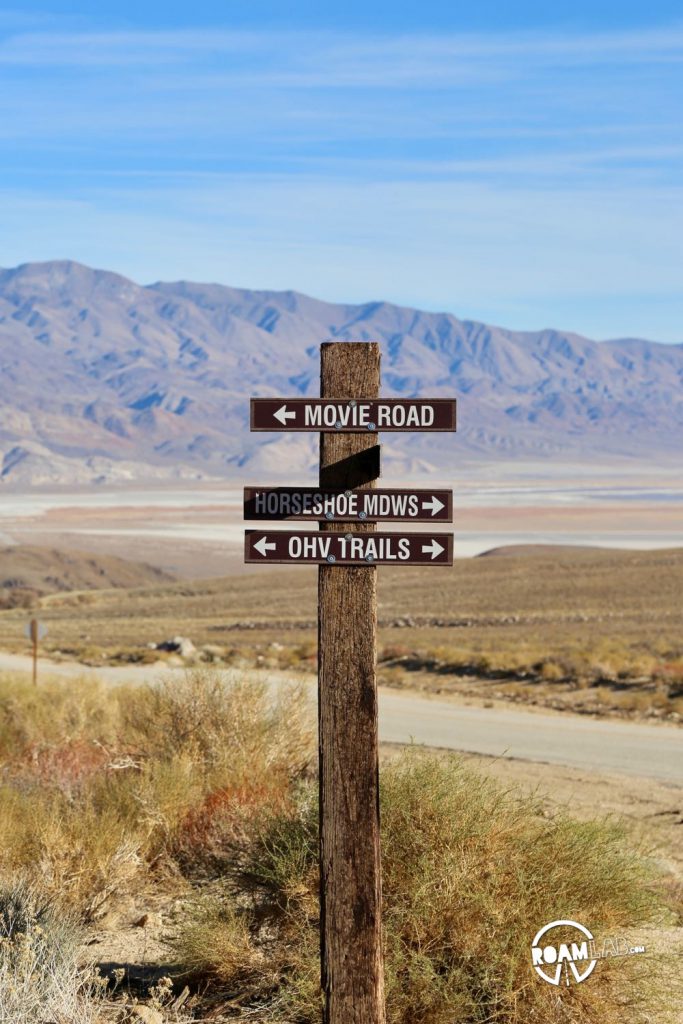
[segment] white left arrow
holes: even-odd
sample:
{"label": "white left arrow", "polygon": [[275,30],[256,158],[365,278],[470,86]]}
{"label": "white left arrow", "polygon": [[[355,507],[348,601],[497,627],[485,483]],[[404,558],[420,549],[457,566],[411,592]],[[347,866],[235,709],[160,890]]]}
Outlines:
{"label": "white left arrow", "polygon": [[296,415],[296,411],[288,411],[286,405],[284,405],[272,414],[281,423],[286,426],[288,420],[295,419]]}
{"label": "white left arrow", "polygon": [[254,543],[253,547],[260,554],[265,557],[269,550],[273,551],[277,548],[275,542],[268,543],[266,538],[264,535],[259,541]]}
{"label": "white left arrow", "polygon": [[422,553],[431,553],[432,560],[436,558],[441,552],[445,550],[443,546],[433,539],[429,545],[422,545]]}
{"label": "white left arrow", "polygon": [[424,509],[430,509],[432,513],[432,516],[436,515],[439,511],[445,507],[445,504],[434,495],[430,501],[423,501],[422,505]]}

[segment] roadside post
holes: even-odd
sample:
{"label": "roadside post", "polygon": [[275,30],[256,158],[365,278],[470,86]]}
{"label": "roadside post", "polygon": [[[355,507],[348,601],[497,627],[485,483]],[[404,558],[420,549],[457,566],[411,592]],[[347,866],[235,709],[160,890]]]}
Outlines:
{"label": "roadside post", "polygon": [[25,629],[25,635],[32,641],[33,673],[33,684],[37,685],[38,644],[47,634],[47,628],[35,618],[30,620]]}
{"label": "roadside post", "polygon": [[[381,905],[377,677],[377,614],[376,569],[378,565],[453,565],[452,534],[440,532],[441,524],[452,522],[452,492],[432,489],[375,489],[380,473],[379,431],[453,431],[456,427],[454,399],[380,399],[380,346],[371,342],[329,342],[321,345],[320,399],[251,399],[251,430],[320,431],[319,487],[247,487],[244,491],[244,519],[319,522],[319,531],[252,529],[245,531],[245,562],[267,564],[318,564],[318,720],[319,738],[321,983],[324,995],[324,1024],[385,1024]],[[428,533],[376,532],[376,522],[426,522],[434,525]]]}

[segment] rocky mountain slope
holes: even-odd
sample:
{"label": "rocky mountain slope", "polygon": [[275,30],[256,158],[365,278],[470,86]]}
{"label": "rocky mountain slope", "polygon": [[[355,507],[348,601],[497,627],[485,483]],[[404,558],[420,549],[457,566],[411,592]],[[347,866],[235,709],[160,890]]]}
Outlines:
{"label": "rocky mountain slope", "polygon": [[318,394],[318,344],[325,339],[378,340],[382,343],[384,394],[459,397],[459,430],[456,436],[386,435],[385,467],[394,476],[445,470],[457,460],[492,457],[572,459],[674,457],[683,420],[683,346],[628,339],[597,343],[562,331],[516,332],[379,302],[353,306],[322,302],[294,292],[253,291],[183,281],[140,286],[119,275],[63,260],[0,271],[0,480],[5,484],[102,482],[229,477],[259,481],[285,476],[306,480],[316,460],[315,439],[301,435],[251,435],[247,429],[249,396]]}

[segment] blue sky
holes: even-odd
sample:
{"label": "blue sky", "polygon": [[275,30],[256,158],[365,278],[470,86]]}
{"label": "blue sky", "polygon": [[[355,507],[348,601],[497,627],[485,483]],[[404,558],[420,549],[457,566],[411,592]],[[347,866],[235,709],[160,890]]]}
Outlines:
{"label": "blue sky", "polygon": [[64,256],[126,274],[141,282],[182,277],[259,288],[294,288],[332,301],[383,299],[517,328],[561,327],[599,338],[629,335],[683,342],[683,14],[679,3],[508,3],[480,0],[465,14],[458,3],[349,3],[199,2],[74,4],[53,2],[0,8],[0,266]]}

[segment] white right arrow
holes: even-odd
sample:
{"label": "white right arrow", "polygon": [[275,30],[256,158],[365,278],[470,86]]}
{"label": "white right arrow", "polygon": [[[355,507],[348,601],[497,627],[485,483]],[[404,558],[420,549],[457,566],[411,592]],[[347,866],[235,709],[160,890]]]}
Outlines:
{"label": "white right arrow", "polygon": [[434,495],[430,501],[423,501],[423,509],[431,509],[432,513],[432,516],[436,515],[445,505],[442,501],[435,496]]}
{"label": "white right arrow", "polygon": [[264,535],[259,541],[254,543],[253,547],[260,554],[265,557],[267,553],[267,551],[276,549],[276,543],[274,542],[268,543]]}
{"label": "white right arrow", "polygon": [[296,411],[287,411],[286,405],[284,405],[273,413],[274,417],[285,426],[286,426],[288,420],[296,418]]}
{"label": "white right arrow", "polygon": [[429,545],[422,545],[422,553],[431,553],[432,560],[436,558],[441,552],[445,550],[443,546],[433,539]]}

